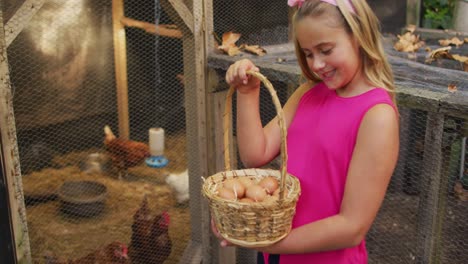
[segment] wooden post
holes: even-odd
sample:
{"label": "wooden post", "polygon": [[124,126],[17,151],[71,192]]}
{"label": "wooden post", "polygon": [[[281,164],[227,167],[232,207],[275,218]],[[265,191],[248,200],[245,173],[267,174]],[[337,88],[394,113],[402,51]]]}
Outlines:
{"label": "wooden post", "polygon": [[420,19],[421,19],[420,15],[421,11],[421,4],[422,4],[421,0],[407,0],[406,20],[406,25],[416,25],[418,28],[420,25]]}
{"label": "wooden post", "polygon": [[114,49],[115,69],[117,100],[118,110],[119,132],[119,137],[126,139],[128,139],[130,134],[129,127],[128,93],[127,65],[126,44],[126,37],[124,25],[120,22],[124,15],[124,7],[123,0],[112,0],[112,8],[113,30]]}
{"label": "wooden post", "polygon": [[[15,256],[17,263],[31,263],[31,257],[24,199],[21,174],[19,160],[19,154],[16,135],[17,136],[12,102],[13,97],[11,88],[9,68],[7,54],[7,47],[4,26],[0,27],[0,120],[0,135],[1,139],[0,149],[4,172],[3,170],[6,186],[5,186],[8,191],[10,212],[11,226],[13,230],[16,256]],[[4,25],[3,20],[3,13],[0,9],[0,25]]]}
{"label": "wooden post", "polygon": [[[215,91],[219,88],[219,83],[222,78],[217,74],[215,70],[208,70],[208,95],[207,104],[209,111],[208,120],[207,120],[209,127],[208,132],[209,138],[214,139],[209,142],[209,160],[213,161],[208,168],[211,175],[226,169],[225,164],[224,155],[218,155],[225,152],[223,123],[224,110],[226,102],[227,88],[220,92]],[[212,236],[212,254],[211,263],[236,264],[236,248],[234,247],[223,248],[219,246],[219,242],[216,237]],[[229,132],[229,141],[230,157],[236,157],[235,145],[232,130],[232,126]],[[231,168],[236,168],[236,159],[231,159]]]}
{"label": "wooden post", "polygon": [[210,43],[212,28],[212,0],[197,1],[193,0],[182,1],[172,0],[165,0],[160,2],[162,6],[173,21],[182,32],[185,88],[186,121],[187,133],[188,168],[191,176],[189,180],[190,192],[190,210],[192,230],[190,249],[185,251],[182,259],[190,259],[190,263],[210,263],[212,259],[212,239],[210,221],[210,214],[207,202],[201,195],[201,176],[210,176],[208,155],[207,120],[206,86],[207,66],[207,54],[214,45]]}
{"label": "wooden post", "polygon": [[448,175],[442,175],[442,170],[443,156],[442,150],[444,123],[444,114],[436,112],[429,112],[427,117],[425,141],[424,146],[423,166],[421,175],[423,183],[421,189],[418,213],[418,231],[417,229],[418,238],[416,256],[419,258],[418,263],[433,263],[436,257],[438,244],[440,239],[440,229],[443,218],[444,200],[447,197],[442,197],[447,186],[443,183],[444,179]]}

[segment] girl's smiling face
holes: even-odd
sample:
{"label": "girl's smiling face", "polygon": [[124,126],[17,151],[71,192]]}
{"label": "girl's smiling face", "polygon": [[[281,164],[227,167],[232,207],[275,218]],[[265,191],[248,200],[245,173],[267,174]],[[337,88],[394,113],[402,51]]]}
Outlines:
{"label": "girl's smiling face", "polygon": [[355,90],[347,87],[353,87],[357,84],[362,82],[361,67],[359,56],[359,46],[352,36],[343,27],[334,27],[332,19],[327,19],[322,16],[318,17],[306,17],[302,19],[297,23],[296,32],[296,37],[299,44],[306,57],[308,66],[317,76],[321,78],[330,89],[337,90],[343,88],[342,90]]}

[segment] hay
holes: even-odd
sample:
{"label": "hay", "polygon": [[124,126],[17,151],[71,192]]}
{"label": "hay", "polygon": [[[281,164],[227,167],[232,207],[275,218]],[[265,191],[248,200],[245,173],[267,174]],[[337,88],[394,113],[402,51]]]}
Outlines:
{"label": "hay", "polygon": [[54,200],[27,207],[27,218],[33,263],[43,263],[43,257],[46,250],[57,256],[68,258],[75,258],[86,255],[104,245],[116,240],[129,244],[131,235],[131,226],[133,222],[133,215],[140,206],[142,199],[146,194],[153,215],[168,209],[171,220],[169,234],[173,242],[173,250],[166,263],[177,263],[185,248],[190,237],[190,214],[188,206],[177,206],[171,190],[164,182],[165,174],[185,170],[186,166],[185,145],[185,134],[166,138],[166,146],[172,146],[166,149],[165,155],[170,161],[168,166],[160,169],[150,168],[143,164],[129,170],[131,180],[119,180],[112,175],[114,171],[107,174],[88,174],[81,171],[78,166],[79,162],[90,153],[104,151],[93,149],[88,151],[72,153],[54,158],[54,166],[64,166],[60,168],[47,168],[23,177],[23,183],[25,196],[52,195],[66,180],[92,180],[102,183],[107,186],[108,194],[106,201],[106,208],[103,213],[93,218],[73,218],[60,212],[59,207],[59,201]]}

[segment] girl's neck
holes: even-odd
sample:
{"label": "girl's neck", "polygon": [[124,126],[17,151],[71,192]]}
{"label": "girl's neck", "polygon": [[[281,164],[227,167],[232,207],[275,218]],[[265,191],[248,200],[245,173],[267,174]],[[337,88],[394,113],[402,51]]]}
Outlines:
{"label": "girl's neck", "polygon": [[358,71],[352,80],[345,86],[336,90],[336,94],[341,97],[353,97],[365,93],[374,88],[376,87],[370,83],[364,78],[360,71]]}

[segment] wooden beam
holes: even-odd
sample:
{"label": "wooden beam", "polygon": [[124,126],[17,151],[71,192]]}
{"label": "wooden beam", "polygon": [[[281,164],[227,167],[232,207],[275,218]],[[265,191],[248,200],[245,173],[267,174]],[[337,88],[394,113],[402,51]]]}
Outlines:
{"label": "wooden beam", "polygon": [[131,18],[125,17],[121,18],[121,22],[124,26],[128,27],[132,27],[139,28],[150,34],[156,35],[164,37],[175,38],[182,38],[182,32],[174,25],[166,25],[164,24],[156,25],[148,22],[136,20]]}
{"label": "wooden beam", "polygon": [[177,0],[167,0],[172,6],[175,11],[183,21],[191,33],[194,33],[194,27],[195,25],[194,16],[190,10],[184,3],[183,1]]}
{"label": "wooden beam", "polygon": [[[16,135],[16,128],[13,107],[13,97],[12,93],[9,68],[7,54],[6,39],[4,27],[0,27],[0,96],[0,135],[1,139],[0,150],[3,161],[6,184],[6,188],[8,191],[11,215],[11,224],[13,231],[16,255],[16,259],[18,263],[31,263],[31,258],[30,247],[27,224],[22,183],[22,178],[19,161],[19,153]],[[2,12],[0,9],[0,25],[4,25]]]}
{"label": "wooden beam", "polygon": [[418,27],[420,26],[420,22],[421,16],[420,18],[421,8],[421,0],[407,0],[406,20],[406,25],[415,25]]}
{"label": "wooden beam", "polygon": [[128,95],[127,63],[126,46],[126,37],[124,25],[120,22],[124,15],[124,7],[123,0],[112,0],[112,8],[113,30],[114,49],[115,69],[116,86],[118,111],[119,131],[119,138],[128,139],[130,135],[129,124]]}
{"label": "wooden beam", "polygon": [[441,196],[445,192],[447,187],[443,180],[448,176],[442,173],[443,153],[442,154],[444,123],[444,114],[441,113],[429,112],[427,118],[424,147],[424,150],[421,175],[423,175],[419,205],[418,213],[417,246],[416,256],[418,256],[417,263],[438,263],[434,260],[439,257],[437,251],[440,241],[440,226],[444,213],[443,211],[446,197]]}
{"label": "wooden beam", "polygon": [[46,0],[26,0],[22,5],[16,12],[9,20],[5,26],[5,36],[6,48],[10,45],[18,35],[29,23],[31,19],[37,12],[41,8],[45,1]]}
{"label": "wooden beam", "polygon": [[[225,149],[224,142],[224,131],[223,127],[224,113],[226,102],[227,89],[219,92],[212,92],[208,94],[207,105],[209,112],[207,123],[209,124],[208,135],[212,140],[208,142],[209,146],[209,158],[212,162],[210,163],[209,170],[211,175],[218,172],[226,170],[224,160],[224,156],[219,154],[223,154]],[[236,248],[232,247],[224,248],[220,247],[218,239],[212,235],[212,263],[235,264],[236,262]],[[221,79],[214,70],[209,70],[208,83],[208,90],[216,90],[216,86],[220,83],[218,79]],[[231,125],[229,132],[229,148],[231,157],[236,157],[235,146]],[[231,168],[237,168],[236,159],[231,159]]]}

